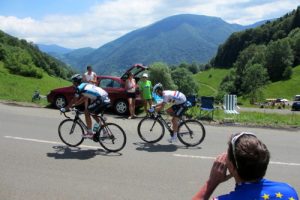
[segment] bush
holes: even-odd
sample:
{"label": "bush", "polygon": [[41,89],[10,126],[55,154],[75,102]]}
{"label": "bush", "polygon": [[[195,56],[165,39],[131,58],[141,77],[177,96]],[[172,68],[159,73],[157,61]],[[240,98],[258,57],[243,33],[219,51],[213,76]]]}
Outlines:
{"label": "bush", "polygon": [[42,70],[37,68],[33,66],[21,65],[15,66],[17,65],[15,65],[6,66],[6,68],[8,68],[10,72],[10,73],[24,76],[28,77],[32,77],[41,79],[43,77],[43,73]]}

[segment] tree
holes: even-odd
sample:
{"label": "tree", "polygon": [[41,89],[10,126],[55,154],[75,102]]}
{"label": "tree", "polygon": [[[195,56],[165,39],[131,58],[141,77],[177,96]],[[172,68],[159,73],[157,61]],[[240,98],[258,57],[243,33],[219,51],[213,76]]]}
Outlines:
{"label": "tree", "polygon": [[299,27],[300,27],[300,7],[299,5],[295,13],[292,21],[291,28],[292,29]]}
{"label": "tree", "polygon": [[266,57],[266,68],[267,66],[269,76],[271,81],[277,81],[282,80],[285,69],[293,64],[294,58],[292,50],[290,45],[288,39],[283,39],[272,42],[267,46]]}
{"label": "tree", "polygon": [[188,70],[194,74],[198,73],[199,71],[199,66],[198,68],[197,64],[193,63],[190,65],[189,64]]}
{"label": "tree", "polygon": [[188,69],[184,68],[175,68],[177,69],[173,70],[171,74],[172,78],[177,86],[178,86],[178,90],[187,95],[192,95],[196,94],[198,89],[197,84],[194,79],[193,80],[192,74]]}
{"label": "tree", "polygon": [[171,71],[168,66],[168,65],[164,63],[159,62],[157,63],[152,63],[154,64],[150,65],[149,74],[149,79],[152,83],[154,85],[157,83],[162,83],[165,90],[166,89],[175,89],[177,88],[172,79],[171,75]]}
{"label": "tree", "polygon": [[294,62],[293,66],[296,66],[300,64],[300,28],[298,28],[294,29],[294,30],[290,32],[289,37],[291,41],[291,47],[293,50],[294,58]]}
{"label": "tree", "polygon": [[241,95],[247,93],[247,89],[246,91],[242,86],[243,81],[246,76],[247,67],[248,67],[255,64],[260,64],[263,66],[265,62],[265,52],[266,48],[265,45],[259,45],[259,46],[252,44],[254,45],[251,45],[247,48],[242,51],[238,57],[237,61],[234,64],[235,71],[235,75],[234,86],[236,94]]}
{"label": "tree", "polygon": [[243,96],[246,96],[250,98],[250,103],[252,103],[252,104],[258,100],[260,95],[261,88],[268,82],[268,74],[266,68],[265,68],[260,64],[249,65],[251,64],[249,63],[245,70],[245,75],[243,81],[242,79],[241,87],[244,92],[245,95]]}

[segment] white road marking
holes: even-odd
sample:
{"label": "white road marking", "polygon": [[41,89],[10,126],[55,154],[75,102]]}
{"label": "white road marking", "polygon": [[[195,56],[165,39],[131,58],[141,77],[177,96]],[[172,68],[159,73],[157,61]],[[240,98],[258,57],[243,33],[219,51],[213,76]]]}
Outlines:
{"label": "white road marking", "polygon": [[[10,139],[20,140],[27,141],[42,143],[52,144],[65,145],[64,143],[52,141],[44,140],[35,139],[19,137],[9,136],[4,136],[5,138]],[[207,156],[188,155],[177,154],[173,154],[173,156],[178,157],[190,158],[197,159],[215,160],[215,157]],[[300,163],[294,163],[278,162],[270,161],[270,164],[279,165],[297,166],[300,166]],[[84,148],[103,149],[99,146],[94,146],[84,145],[80,145],[80,147]]]}
{"label": "white road marking", "polygon": [[[42,143],[52,144],[65,145],[64,143],[52,141],[42,140],[36,139],[26,138],[20,137],[8,136],[4,136],[5,138],[19,140],[28,141]],[[91,146],[85,145],[81,145],[78,147],[85,148],[99,149],[103,149],[99,146]]]}
{"label": "white road marking", "polygon": [[[201,159],[215,160],[217,158],[213,157],[205,156],[187,155],[177,154],[173,154],[173,156],[178,157],[192,158]],[[270,164],[279,165],[297,166],[300,166],[300,163],[292,163],[282,162],[278,162],[270,161]]]}

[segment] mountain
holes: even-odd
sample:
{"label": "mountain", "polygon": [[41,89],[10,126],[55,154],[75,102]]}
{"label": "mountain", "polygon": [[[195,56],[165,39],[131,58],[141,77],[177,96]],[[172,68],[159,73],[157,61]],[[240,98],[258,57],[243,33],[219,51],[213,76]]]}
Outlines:
{"label": "mountain", "polygon": [[163,62],[172,65],[177,65],[184,62],[189,63],[207,63],[216,53],[219,45],[223,43],[233,32],[240,31],[257,25],[264,22],[260,22],[256,25],[244,26],[236,24],[230,24],[224,21],[220,18],[200,15],[184,14],[169,17],[145,27],[131,32],[113,41],[106,44],[95,50],[91,49],[82,49],[76,50],[63,54],[50,54],[80,71],[84,71],[87,64],[92,65],[96,72],[102,74],[110,74],[112,73],[119,74],[125,71],[130,66],[135,63],[142,63],[146,65],[156,62]]}
{"label": "mountain", "polygon": [[53,44],[53,45],[37,44],[38,48],[42,51],[51,55],[53,54],[54,55],[59,55],[68,53],[72,51],[73,51],[73,49],[69,49],[69,48],[62,47],[58,45]]}
{"label": "mountain", "polygon": [[67,53],[61,54],[60,54],[56,52],[54,54],[54,52],[49,55],[51,55],[67,64],[67,65],[72,67],[74,69],[82,72],[86,70],[86,65],[81,65],[79,61],[85,58],[85,56],[86,56],[92,53],[95,49],[88,47],[84,48],[82,48],[76,49]]}
{"label": "mountain", "polygon": [[220,18],[198,15],[184,14],[169,17],[145,27],[126,34],[118,39],[104,45],[93,52],[80,61],[81,65],[86,65],[88,62],[94,66],[95,71],[108,74],[112,71],[123,71],[131,65],[135,63],[142,63],[147,65],[156,62],[164,62],[170,65],[176,65],[183,62],[190,63],[194,62],[199,63],[206,63],[216,52],[219,45],[224,42],[231,33],[245,29],[244,27],[239,25],[227,23]]}

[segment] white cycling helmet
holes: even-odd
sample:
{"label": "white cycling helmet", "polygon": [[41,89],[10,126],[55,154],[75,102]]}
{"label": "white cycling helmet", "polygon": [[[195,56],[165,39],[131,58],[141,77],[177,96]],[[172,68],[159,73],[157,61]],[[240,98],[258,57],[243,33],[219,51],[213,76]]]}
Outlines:
{"label": "white cycling helmet", "polygon": [[157,83],[153,88],[153,92],[155,92],[156,94],[157,90],[161,90],[162,92],[163,88],[163,87],[161,83]]}

